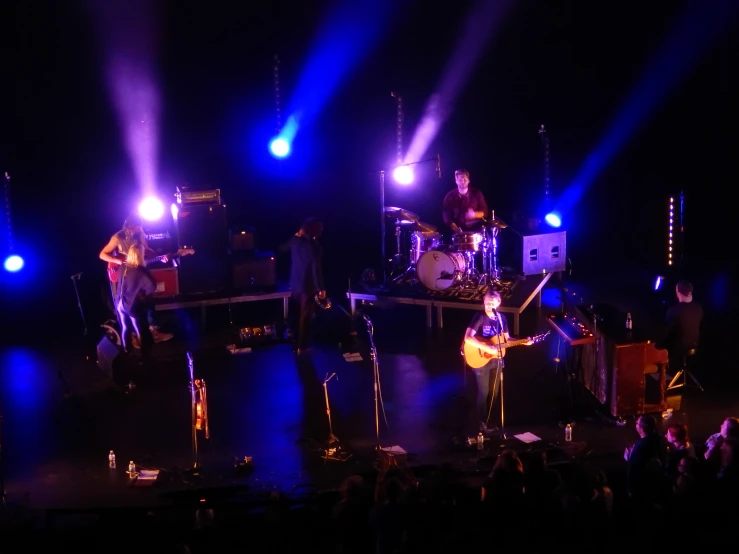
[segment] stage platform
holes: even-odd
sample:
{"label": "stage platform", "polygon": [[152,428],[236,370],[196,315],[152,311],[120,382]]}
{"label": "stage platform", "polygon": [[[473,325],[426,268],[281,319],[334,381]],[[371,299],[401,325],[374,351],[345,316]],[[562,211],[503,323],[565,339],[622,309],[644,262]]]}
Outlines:
{"label": "stage platform", "polygon": [[554,273],[526,277],[491,286],[480,286],[473,288],[452,288],[441,291],[432,291],[419,284],[408,284],[386,287],[361,286],[347,293],[352,315],[356,312],[356,301],[418,305],[426,307],[426,327],[433,327],[433,312],[436,311],[436,325],[439,329],[444,327],[443,312],[444,308],[455,309],[480,310],[484,294],[491,289],[500,291],[503,301],[498,311],[511,314],[513,319],[513,334],[517,336],[520,330],[520,316],[536,298],[536,307],[541,307],[541,291],[551,279]]}
{"label": "stage platform", "polygon": [[[508,439],[496,434],[480,451],[466,439],[476,436],[474,380],[458,364],[458,330],[452,325],[429,336],[424,328],[407,329],[394,312],[381,311],[373,315],[382,377],[379,440],[376,434],[372,362],[367,337],[360,333],[350,351],[360,356],[348,359],[335,343],[318,345],[311,356],[296,357],[290,344],[276,343],[253,349],[246,355],[232,355],[223,346],[232,338],[228,330],[189,337],[182,331],[172,341],[155,345],[156,369],[137,370],[135,390],[116,388],[98,368],[68,344],[48,350],[21,348],[0,349],[0,376],[10,385],[0,392],[5,414],[4,445],[5,483],[9,501],[35,511],[79,512],[117,507],[159,508],[195,505],[204,498],[213,503],[240,502],[262,504],[277,490],[299,499],[338,490],[349,475],[363,475],[370,483],[377,471],[375,445],[399,446],[407,452],[407,468],[420,478],[446,463],[473,489],[479,488],[502,449],[514,448],[524,459],[533,452],[545,451],[552,467],[579,462],[594,464],[615,476],[623,467],[623,445],[636,438],[632,419],[623,427],[589,406],[587,393],[550,364],[550,350],[546,343],[512,351],[507,359],[505,422]],[[698,444],[717,429],[724,417],[737,411],[735,392],[722,391],[672,398],[675,419],[690,422],[691,436]],[[191,401],[188,389],[188,351],[193,351],[195,376],[207,380],[211,439],[199,438],[199,478],[188,471],[193,467]],[[322,448],[329,434],[324,393],[330,396],[333,432],[352,456],[347,462],[325,461]],[[137,486],[125,473],[129,461],[162,474],[152,486]],[[253,457],[252,471],[238,471],[233,460]],[[575,421],[572,443],[564,440],[564,421]],[[118,468],[108,468],[108,452],[115,449]],[[514,438],[521,433],[535,434],[534,443]],[[335,375],[324,392],[323,381],[331,374]]]}
{"label": "stage platform", "polygon": [[292,294],[291,290],[279,286],[276,291],[252,292],[234,295],[213,294],[209,295],[195,295],[166,298],[160,298],[155,300],[155,311],[162,311],[183,309],[199,307],[201,311],[200,323],[204,327],[206,323],[206,318],[207,308],[211,306],[222,305],[229,305],[240,303],[265,301],[274,300],[281,300],[283,305],[283,317],[287,321],[289,310],[289,299]]}

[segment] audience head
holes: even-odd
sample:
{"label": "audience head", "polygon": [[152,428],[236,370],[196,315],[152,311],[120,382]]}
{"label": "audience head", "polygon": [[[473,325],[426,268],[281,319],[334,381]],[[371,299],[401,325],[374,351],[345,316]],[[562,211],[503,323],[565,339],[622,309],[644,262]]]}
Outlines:
{"label": "audience head", "polygon": [[385,501],[392,503],[396,503],[400,501],[403,490],[403,486],[398,478],[391,478],[386,480],[383,484],[382,492]]}
{"label": "audience head", "polygon": [[692,299],[693,287],[692,283],[686,280],[682,280],[677,283],[676,288],[676,293],[679,300],[683,302],[690,302]]}
{"label": "audience head", "polygon": [[310,217],[305,220],[301,226],[301,231],[307,236],[314,239],[318,238],[322,234],[323,230],[323,225],[316,217]]}
{"label": "audience head", "polygon": [[493,469],[493,473],[497,470],[503,470],[512,473],[523,473],[523,466],[521,460],[515,451],[507,449],[500,453]]}
{"label": "audience head", "polygon": [[364,486],[364,480],[361,476],[357,475],[353,475],[345,479],[342,484],[340,488],[340,493],[343,498],[351,498],[359,496]]}
{"label": "audience head", "polygon": [[665,437],[669,444],[678,447],[682,447],[686,445],[688,441],[688,433],[687,426],[682,423],[673,423],[668,425]]}
{"label": "audience head", "polygon": [[547,459],[545,451],[537,451],[530,454],[528,462],[528,467],[529,471],[544,471],[547,466]]}
{"label": "audience head", "polygon": [[722,423],[720,432],[723,438],[734,438],[739,439],[739,419],[735,417],[727,417]]}
{"label": "audience head", "polygon": [[654,434],[656,431],[657,424],[656,423],[656,419],[651,415],[641,415],[636,421],[636,429],[641,437],[645,437]]}

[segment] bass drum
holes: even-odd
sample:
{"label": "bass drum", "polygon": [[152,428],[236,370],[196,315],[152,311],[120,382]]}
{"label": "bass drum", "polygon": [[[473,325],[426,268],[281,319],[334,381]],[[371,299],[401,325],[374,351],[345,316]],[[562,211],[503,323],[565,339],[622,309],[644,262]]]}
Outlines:
{"label": "bass drum", "polygon": [[453,285],[466,270],[466,260],[463,253],[456,252],[430,251],[423,254],[419,259],[416,266],[416,273],[419,280],[425,287],[431,290],[438,291],[447,289]]}

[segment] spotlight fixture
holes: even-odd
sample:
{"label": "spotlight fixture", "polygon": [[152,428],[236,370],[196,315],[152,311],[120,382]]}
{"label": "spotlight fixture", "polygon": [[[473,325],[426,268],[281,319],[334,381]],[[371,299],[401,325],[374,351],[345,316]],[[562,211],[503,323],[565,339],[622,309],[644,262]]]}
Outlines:
{"label": "spotlight fixture", "polygon": [[273,156],[279,158],[283,158],[290,154],[290,145],[285,139],[277,137],[270,144],[270,150]]}
{"label": "spotlight fixture", "polygon": [[414,179],[413,171],[410,166],[403,165],[395,168],[393,172],[393,177],[397,183],[403,185],[407,185],[412,183]]}
{"label": "spotlight fixture", "polygon": [[7,271],[12,273],[20,271],[24,267],[24,262],[23,258],[16,254],[12,254],[7,257],[4,262],[4,269]]}
{"label": "spotlight fixture", "polygon": [[545,220],[551,227],[558,228],[561,226],[561,218],[559,214],[555,212],[550,212],[545,216]]}

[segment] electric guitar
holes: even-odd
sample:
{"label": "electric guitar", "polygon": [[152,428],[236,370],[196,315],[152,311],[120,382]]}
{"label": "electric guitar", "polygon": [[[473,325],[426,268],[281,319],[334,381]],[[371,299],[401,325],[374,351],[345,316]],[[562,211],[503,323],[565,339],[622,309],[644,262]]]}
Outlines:
{"label": "electric guitar", "polygon": [[491,360],[505,357],[506,351],[509,348],[526,344],[530,342],[537,343],[542,341],[550,334],[550,330],[545,333],[529,338],[510,341],[503,341],[500,335],[496,335],[487,339],[480,337],[475,337],[480,340],[494,347],[498,350],[498,354],[494,355],[473,344],[463,342],[463,354],[465,362],[473,369],[477,369],[483,367]]}
{"label": "electric guitar", "polygon": [[[157,256],[152,258],[146,259],[146,265],[159,261],[163,261],[164,258],[171,258],[175,256],[184,256],[194,254],[196,250],[188,248],[180,248],[177,252],[169,254]],[[110,281],[115,283],[118,282],[119,276],[119,272],[122,266],[108,261],[107,270],[108,276]],[[124,260],[124,265],[126,256],[123,254],[118,254],[117,257],[122,257]]]}

